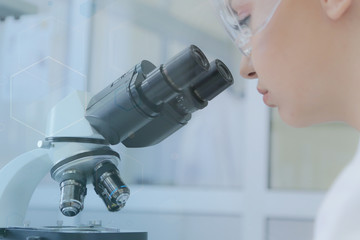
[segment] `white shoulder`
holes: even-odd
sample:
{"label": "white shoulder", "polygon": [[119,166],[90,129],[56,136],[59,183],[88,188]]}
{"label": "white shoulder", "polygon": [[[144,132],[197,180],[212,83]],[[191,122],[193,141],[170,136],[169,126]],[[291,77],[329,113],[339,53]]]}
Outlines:
{"label": "white shoulder", "polygon": [[360,240],[360,148],[359,146],[357,152],[353,160],[342,172],[337,178],[327,194],[319,210],[315,224],[314,240]]}

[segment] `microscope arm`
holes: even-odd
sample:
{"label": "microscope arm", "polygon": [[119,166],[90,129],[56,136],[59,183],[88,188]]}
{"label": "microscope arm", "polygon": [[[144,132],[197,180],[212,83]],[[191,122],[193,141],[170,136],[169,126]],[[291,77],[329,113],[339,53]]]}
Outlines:
{"label": "microscope arm", "polygon": [[36,149],[19,156],[10,162],[4,167],[0,171],[0,228],[4,228],[10,226],[22,226],[28,205],[34,191],[37,186],[46,174],[48,174],[52,165],[52,162],[47,149]]}

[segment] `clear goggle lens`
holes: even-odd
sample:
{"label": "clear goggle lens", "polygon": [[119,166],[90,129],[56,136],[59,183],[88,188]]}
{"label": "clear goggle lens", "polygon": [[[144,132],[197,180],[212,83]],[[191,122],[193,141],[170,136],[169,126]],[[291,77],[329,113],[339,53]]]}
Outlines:
{"label": "clear goggle lens", "polygon": [[274,14],[281,0],[213,0],[215,7],[226,30],[229,34],[231,38],[245,56],[249,56],[251,52],[251,39],[255,34],[264,29]]}

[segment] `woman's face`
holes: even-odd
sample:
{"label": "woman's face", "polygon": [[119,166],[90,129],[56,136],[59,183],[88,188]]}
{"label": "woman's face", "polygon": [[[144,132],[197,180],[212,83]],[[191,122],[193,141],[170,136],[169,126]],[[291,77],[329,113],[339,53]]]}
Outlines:
{"label": "woman's face", "polygon": [[[332,32],[332,24],[322,9],[321,2],[316,0],[283,0],[266,28],[254,36],[252,40],[252,55],[243,58],[240,71],[245,78],[256,72],[254,76],[258,78],[258,89],[264,96],[265,103],[272,107],[277,107],[283,120],[291,126],[301,127],[323,122],[340,120],[341,111],[345,111],[340,98],[345,90],[339,82],[341,77],[337,62],[334,56],[338,49],[338,43]],[[256,14],[257,3],[261,4],[262,0],[253,0],[252,10]],[[252,18],[257,18],[254,13]]]}

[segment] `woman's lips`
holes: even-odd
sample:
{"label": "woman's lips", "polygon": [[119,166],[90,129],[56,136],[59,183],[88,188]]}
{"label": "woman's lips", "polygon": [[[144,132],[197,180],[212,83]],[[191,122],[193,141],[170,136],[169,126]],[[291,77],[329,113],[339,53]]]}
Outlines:
{"label": "woman's lips", "polygon": [[257,88],[258,92],[263,95],[267,94],[268,92],[269,91],[265,89]]}
{"label": "woman's lips", "polygon": [[263,95],[263,100],[266,105],[270,107],[276,107],[275,105],[271,104],[270,104],[269,100],[270,102],[269,98],[270,98],[268,90],[259,88],[257,88],[258,92]]}

